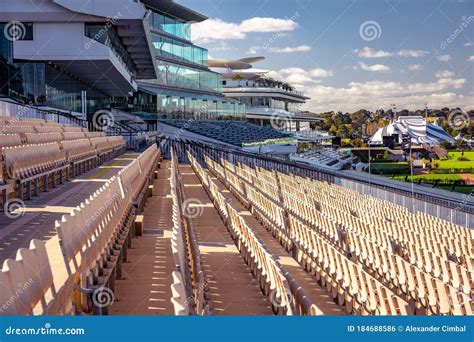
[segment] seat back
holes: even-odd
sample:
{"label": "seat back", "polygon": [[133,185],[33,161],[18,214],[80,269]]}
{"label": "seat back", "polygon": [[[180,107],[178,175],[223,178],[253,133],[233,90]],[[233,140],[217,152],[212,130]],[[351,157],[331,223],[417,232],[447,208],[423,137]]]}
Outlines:
{"label": "seat back", "polygon": [[26,133],[26,143],[31,144],[36,144],[52,142],[59,142],[63,140],[61,133],[57,132],[53,133]]}
{"label": "seat back", "polygon": [[13,146],[17,146],[22,144],[20,135],[18,134],[0,134],[0,149],[4,147]]}

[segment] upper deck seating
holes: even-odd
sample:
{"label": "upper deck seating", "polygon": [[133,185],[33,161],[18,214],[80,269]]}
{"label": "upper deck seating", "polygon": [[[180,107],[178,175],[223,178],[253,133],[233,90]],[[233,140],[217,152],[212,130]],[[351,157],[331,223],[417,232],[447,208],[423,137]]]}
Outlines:
{"label": "upper deck seating", "polygon": [[202,121],[193,121],[191,125],[187,120],[160,120],[160,122],[185,130],[214,139],[219,140],[232,145],[241,146],[246,143],[250,143],[264,141],[270,139],[277,139],[291,136],[290,135],[276,130],[270,127],[264,127],[256,125],[243,121],[220,121],[216,120]]}

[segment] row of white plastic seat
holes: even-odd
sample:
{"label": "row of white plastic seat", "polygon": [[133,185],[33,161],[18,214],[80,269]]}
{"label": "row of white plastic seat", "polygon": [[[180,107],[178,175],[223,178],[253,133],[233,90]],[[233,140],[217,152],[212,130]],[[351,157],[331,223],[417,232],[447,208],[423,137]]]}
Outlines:
{"label": "row of white plastic seat", "polygon": [[[228,203],[227,203],[214,182],[199,164],[192,154],[188,152],[188,157],[193,167],[202,183],[208,190],[220,214],[227,225],[229,231],[244,259],[249,266],[256,277],[264,294],[271,297],[274,311],[278,314],[284,314],[289,315],[293,314],[292,304],[289,298],[293,298],[296,301],[299,297],[293,296],[288,286],[285,277],[277,263],[267,249],[247,224],[242,216]],[[303,306],[298,301],[295,306]],[[310,307],[305,309],[310,311]]]}
{"label": "row of white plastic seat", "polygon": [[[125,244],[129,230],[133,222],[133,192],[130,186],[126,187],[119,175],[113,177],[91,196],[74,209],[72,214],[63,216],[56,224],[58,235],[54,236],[45,243],[39,240],[32,240],[29,249],[20,249],[15,259],[6,259],[0,274],[0,315],[61,315],[91,312],[91,291],[105,285],[110,277],[114,276],[114,269],[122,256],[121,249]],[[152,173],[152,167],[147,167],[148,172]],[[156,146],[150,148],[156,154]],[[134,177],[140,177],[139,169]],[[151,156],[148,149],[147,156]],[[77,292],[78,287],[83,289]]]}
{"label": "row of white plastic seat", "polygon": [[210,315],[212,312],[207,300],[209,285],[206,280],[201,259],[199,244],[193,226],[192,218],[187,215],[183,215],[183,211],[187,211],[188,200],[178,165],[178,159],[174,150],[171,150],[171,187],[173,199],[173,212],[176,216],[174,230],[180,233],[182,240],[182,245],[184,248],[181,252],[181,259],[178,264],[185,268],[180,269],[188,293],[192,294],[185,300],[184,305],[188,307],[188,311],[192,314],[205,315]]}
{"label": "row of white plastic seat", "polygon": [[[446,299],[447,298],[446,292],[442,292],[442,282],[436,283],[441,287],[437,288],[438,293],[434,290],[427,294],[429,301],[427,304],[426,297],[424,297],[424,292],[418,291],[419,295],[421,293],[418,297],[419,302],[424,304],[426,307],[430,306],[430,307],[438,305],[441,307],[434,309],[433,307],[433,311],[439,310],[442,313],[448,313],[452,310],[454,311],[458,308],[454,305],[450,310],[449,305],[446,305]],[[263,172],[258,175],[259,183],[255,188],[261,191],[265,191],[265,187],[262,187],[262,181],[268,174],[267,172]],[[268,200],[266,204],[263,200],[259,202],[264,203],[260,206],[267,206],[265,210],[271,217],[271,213],[276,211],[271,210],[271,206],[268,205]],[[414,269],[422,278],[422,276],[426,277],[427,281],[431,282],[429,275],[424,274],[419,270]],[[467,313],[471,309],[465,306],[465,302],[467,297],[459,294],[463,301],[463,305],[464,305]],[[239,167],[230,167],[224,168],[229,171],[234,170],[238,171]],[[377,266],[374,263],[374,271],[380,270],[380,260]],[[278,225],[279,221],[281,224],[281,215],[279,215],[275,218]],[[309,228],[305,228],[307,229],[306,234],[310,234],[314,233],[314,230],[309,230]],[[304,212],[311,212],[311,206],[312,205],[308,204],[308,209]],[[386,273],[393,274],[397,271],[392,269]],[[400,257],[400,263],[402,264],[407,263],[402,259]],[[449,285],[447,288],[448,291],[451,291],[455,288],[449,288]],[[253,190],[247,190],[247,197],[248,193],[252,193]],[[270,196],[268,198],[275,198],[270,194],[265,194]],[[301,215],[303,213],[301,210],[297,212]],[[320,224],[315,226],[320,226],[322,222],[317,222]],[[405,274],[401,274],[400,277],[405,276]],[[255,196],[251,196],[251,198],[255,199]],[[436,278],[432,281],[438,281]],[[291,194],[285,194],[289,196]],[[250,176],[246,178],[251,178]],[[399,283],[395,285],[400,285]],[[223,163],[226,165],[226,162]],[[364,252],[367,253],[367,251]],[[387,269],[387,267],[384,268]],[[386,274],[383,275],[386,276]],[[248,183],[251,184],[253,183]],[[412,286],[413,288],[413,283]]]}

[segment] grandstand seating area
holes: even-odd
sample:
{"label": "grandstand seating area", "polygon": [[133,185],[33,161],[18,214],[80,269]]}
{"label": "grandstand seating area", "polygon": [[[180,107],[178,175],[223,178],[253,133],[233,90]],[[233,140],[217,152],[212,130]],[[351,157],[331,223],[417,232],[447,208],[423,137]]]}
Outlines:
{"label": "grandstand seating area", "polygon": [[335,169],[339,169],[343,168],[346,164],[351,164],[351,159],[350,154],[346,154],[336,150],[329,148],[318,148],[320,149],[310,150],[302,153],[298,153],[291,157],[292,159],[305,162],[309,162],[311,164],[327,166]]}
{"label": "grandstand seating area", "polygon": [[243,121],[221,121],[213,120],[199,121],[162,119],[160,122],[171,126],[214,139],[239,147],[246,143],[260,142],[270,139],[277,139],[289,137],[289,135],[276,130],[270,127],[264,127],[256,125]]}
{"label": "grandstand seating area", "polygon": [[121,266],[126,257],[131,237],[134,232],[132,228],[136,211],[140,209],[140,197],[147,187],[160,157],[157,147],[153,145],[131,162],[75,208],[71,214],[62,216],[61,220],[56,221],[56,234],[45,242],[36,238],[31,241],[29,248],[20,248],[17,253],[15,259],[5,259],[0,275],[0,302],[2,306],[1,314],[20,315],[65,315],[70,314],[105,313],[108,308],[93,304],[109,294],[101,292],[105,285],[113,291],[115,278],[121,276]]}
{"label": "grandstand seating area", "polygon": [[[175,151],[171,149],[171,160],[162,160],[160,150],[153,144],[75,208],[56,222],[56,234],[45,242],[34,238],[29,247],[18,250],[15,259],[5,259],[0,276],[0,314],[109,314],[135,314],[144,301],[144,313],[186,315],[248,314],[275,315],[473,315],[474,259],[473,231],[425,214],[409,212],[406,208],[336,185],[239,163],[234,164],[224,159],[217,160],[191,149],[185,151],[190,164],[179,162]],[[116,309],[98,305],[97,300],[107,289],[124,298]],[[99,137],[92,143],[99,151],[105,141]],[[124,261],[133,262],[124,278]],[[30,284],[20,294],[16,284]],[[63,161],[58,154],[57,166]]]}
{"label": "grandstand seating area", "polygon": [[472,295],[474,290],[474,268],[473,231],[421,213],[411,214],[406,208],[335,185],[274,172],[259,168],[251,168],[245,165],[234,165],[222,160],[220,165],[207,158],[207,165],[243,201],[247,201],[251,211],[260,218],[281,244],[292,250],[293,255],[306,270],[314,275],[320,285],[324,286],[339,305],[344,305],[349,313],[392,314],[395,307],[399,313],[473,315]]}
{"label": "grandstand seating area", "polygon": [[21,198],[31,198],[32,193],[38,195],[39,188],[46,190],[49,186],[53,186],[90,169],[118,154],[123,153],[127,147],[121,136],[113,136],[107,137],[101,132],[90,132],[83,128],[64,125],[41,119],[25,119],[0,116],[0,189],[3,194],[3,203],[5,203],[9,194]]}

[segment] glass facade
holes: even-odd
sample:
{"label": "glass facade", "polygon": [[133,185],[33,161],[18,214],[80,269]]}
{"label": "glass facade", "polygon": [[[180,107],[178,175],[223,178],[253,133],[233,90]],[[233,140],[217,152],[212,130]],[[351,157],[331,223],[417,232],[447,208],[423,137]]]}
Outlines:
{"label": "glass facade", "polygon": [[131,107],[133,112],[143,112],[152,113],[158,118],[165,118],[184,119],[193,118],[203,120],[217,119],[240,120],[244,118],[245,114],[245,106],[239,103],[223,101],[217,101],[212,99],[159,95],[154,95],[143,92],[138,92],[132,99]]}
{"label": "glass facade", "polygon": [[154,80],[146,80],[146,83],[150,83],[159,85],[163,85],[210,92],[222,92],[221,79],[221,75],[207,70],[193,68],[178,64],[157,60],[158,78]]}
{"label": "glass facade", "polygon": [[191,24],[177,20],[156,12],[152,10],[148,19],[150,27],[155,30],[162,31],[186,40],[191,41]]}
{"label": "glass facade", "polygon": [[246,107],[253,108],[262,108],[279,109],[288,111],[292,112],[296,112],[300,111],[301,103],[293,102],[288,101],[276,98],[263,97],[259,96],[242,96],[237,98],[240,102],[246,105]]}
{"label": "glass facade", "polygon": [[157,33],[152,33],[153,44],[155,48],[155,52],[157,56],[173,59],[177,61],[182,61],[190,63],[194,63],[206,66],[208,66],[208,50],[178,40],[165,37]]}

